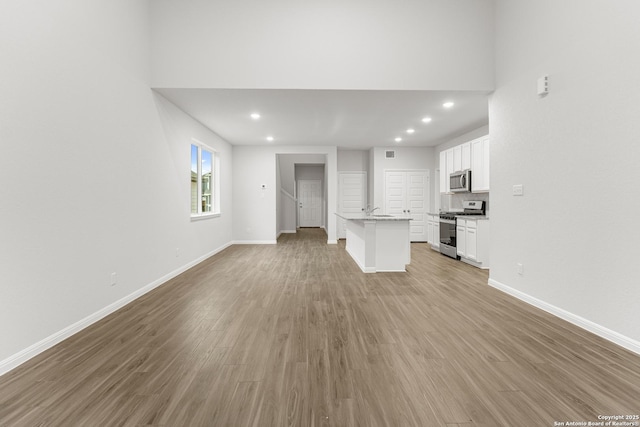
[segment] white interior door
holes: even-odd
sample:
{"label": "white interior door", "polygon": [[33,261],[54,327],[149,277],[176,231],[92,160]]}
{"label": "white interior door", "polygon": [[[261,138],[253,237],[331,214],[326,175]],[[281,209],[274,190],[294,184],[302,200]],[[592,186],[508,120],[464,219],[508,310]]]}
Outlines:
{"label": "white interior door", "polygon": [[402,215],[409,214],[412,218],[410,225],[410,236],[412,242],[422,242],[427,241],[428,237],[427,216],[429,209],[429,174],[427,170],[397,170],[395,171],[385,171],[385,213],[392,215]]}
{"label": "white interior door", "polygon": [[384,213],[391,215],[403,215],[405,210],[406,189],[406,179],[407,177],[406,172],[400,171],[385,171],[385,200]]}
{"label": "white interior door", "polygon": [[[338,213],[350,213],[357,214],[362,213],[362,209],[366,207],[366,172],[339,172],[338,197],[337,207]],[[346,238],[346,220],[337,217],[337,230],[338,238],[342,239]]]}
{"label": "white interior door", "polygon": [[411,171],[407,173],[407,198],[406,207],[412,218],[410,222],[410,229],[411,241],[416,242],[426,242],[428,238],[427,215],[429,208],[430,195],[429,188],[429,175],[427,171]]}
{"label": "white interior door", "polygon": [[300,180],[298,183],[299,219],[299,227],[320,227],[322,224],[322,194],[321,181],[317,180]]}

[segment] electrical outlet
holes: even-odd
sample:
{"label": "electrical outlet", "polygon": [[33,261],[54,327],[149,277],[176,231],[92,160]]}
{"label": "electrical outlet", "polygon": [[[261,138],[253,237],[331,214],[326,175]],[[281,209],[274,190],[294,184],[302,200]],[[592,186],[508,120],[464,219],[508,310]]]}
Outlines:
{"label": "electrical outlet", "polygon": [[117,274],[116,272],[112,272],[110,276],[110,284],[111,286],[115,286],[117,283]]}
{"label": "electrical outlet", "polygon": [[522,263],[517,263],[517,271],[518,275],[522,276],[524,273],[524,268]]}
{"label": "electrical outlet", "polygon": [[513,196],[523,196],[524,192],[522,183],[518,185],[513,185],[512,192],[513,192]]}
{"label": "electrical outlet", "polygon": [[180,248],[176,248],[175,255],[176,257],[180,257]]}

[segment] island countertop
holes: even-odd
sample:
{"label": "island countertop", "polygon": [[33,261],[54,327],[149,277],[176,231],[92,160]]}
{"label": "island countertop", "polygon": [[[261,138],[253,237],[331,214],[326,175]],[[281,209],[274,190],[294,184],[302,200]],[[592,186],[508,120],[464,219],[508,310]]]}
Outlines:
{"label": "island countertop", "polygon": [[377,215],[375,214],[367,215],[364,213],[359,213],[355,214],[349,213],[335,213],[337,216],[347,220],[355,220],[378,221],[407,221],[412,219],[410,215],[403,216],[405,215]]}

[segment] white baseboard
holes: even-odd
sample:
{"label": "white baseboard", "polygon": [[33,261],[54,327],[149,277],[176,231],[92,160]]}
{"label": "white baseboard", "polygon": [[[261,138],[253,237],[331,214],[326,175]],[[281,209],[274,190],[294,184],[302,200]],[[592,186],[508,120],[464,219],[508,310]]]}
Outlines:
{"label": "white baseboard", "polygon": [[462,257],[461,256],[460,261],[468,264],[480,269],[489,269],[489,265],[488,267],[487,265]]}
{"label": "white baseboard", "polygon": [[283,230],[282,229],[281,234],[293,234],[297,233],[297,230]]}
{"label": "white baseboard", "polygon": [[353,254],[349,247],[344,248],[353,260],[356,263],[363,273],[376,273],[376,269],[373,267],[365,267],[365,265],[361,263],[359,259],[355,256]]}
{"label": "white baseboard", "polygon": [[186,264],[132,293],[73,324],[55,333],[19,352],[1,361],[0,362],[0,375],[3,375],[25,362],[98,321],[121,308],[180,274],[230,246],[233,243],[230,242]]}
{"label": "white baseboard", "polygon": [[329,239],[327,242],[327,244],[337,244],[338,242],[337,240],[333,239]]}
{"label": "white baseboard", "polygon": [[489,285],[506,293],[516,298],[573,324],[594,334],[623,347],[635,353],[640,354],[640,342],[623,335],[565,310],[550,304],[510,287],[492,279],[488,280]]}
{"label": "white baseboard", "polygon": [[277,244],[277,240],[237,240],[232,242],[234,243],[232,244],[243,245],[254,245],[261,244],[259,245],[266,244],[264,245],[271,244]]}

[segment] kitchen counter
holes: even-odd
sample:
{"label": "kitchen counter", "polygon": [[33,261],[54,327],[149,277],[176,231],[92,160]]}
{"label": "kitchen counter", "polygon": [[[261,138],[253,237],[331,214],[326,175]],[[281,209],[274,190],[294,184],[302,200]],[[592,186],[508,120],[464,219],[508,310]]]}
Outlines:
{"label": "kitchen counter", "polygon": [[335,214],[346,220],[346,250],[364,273],[385,272],[405,272],[411,258],[410,253],[410,216],[351,214]]}
{"label": "kitchen counter", "polygon": [[412,219],[410,216],[390,215],[378,215],[374,214],[370,215],[367,215],[363,213],[359,214],[346,214],[336,213],[337,216],[347,220],[356,220],[379,221],[404,221]]}
{"label": "kitchen counter", "polygon": [[456,215],[456,218],[464,219],[483,220],[489,220],[489,217],[485,215]]}

